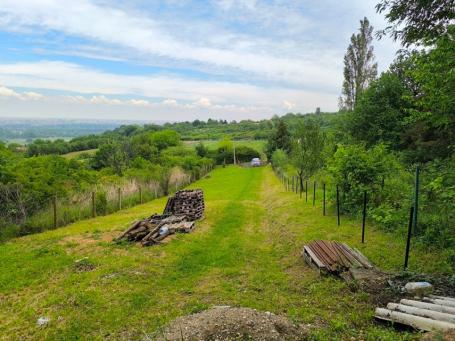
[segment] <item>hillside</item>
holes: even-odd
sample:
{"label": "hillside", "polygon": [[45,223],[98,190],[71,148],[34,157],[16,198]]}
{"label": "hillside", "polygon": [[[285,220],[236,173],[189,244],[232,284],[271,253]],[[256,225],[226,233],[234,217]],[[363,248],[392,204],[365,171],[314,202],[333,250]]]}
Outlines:
{"label": "hillside", "polygon": [[[284,315],[309,325],[315,337],[320,339],[362,337],[387,340],[410,339],[413,335],[376,324],[372,317],[374,306],[371,295],[361,292],[352,292],[344,282],[330,277],[321,277],[306,265],[299,255],[304,242],[318,238],[338,239],[358,248],[377,265],[386,270],[400,270],[402,265],[403,238],[367,228],[367,244],[360,244],[359,223],[344,217],[339,228],[333,215],[322,217],[319,199],[315,207],[285,190],[270,168],[246,168],[229,167],[217,169],[191,186],[204,189],[206,198],[206,217],[192,234],[176,236],[160,246],[145,248],[132,244],[115,244],[110,242],[132,221],[162,210],[165,203],[164,198],[107,216],[79,222],[63,228],[12,240],[0,246],[0,331],[1,339],[143,339],[175,317],[199,311],[214,305],[227,305],[249,307]],[[413,248],[411,255],[411,269],[422,271],[446,270],[444,264],[440,264],[438,252],[416,255]],[[42,316],[51,318],[46,327],[37,327],[37,319]],[[75,268],[75,261],[85,258],[86,268]]]}

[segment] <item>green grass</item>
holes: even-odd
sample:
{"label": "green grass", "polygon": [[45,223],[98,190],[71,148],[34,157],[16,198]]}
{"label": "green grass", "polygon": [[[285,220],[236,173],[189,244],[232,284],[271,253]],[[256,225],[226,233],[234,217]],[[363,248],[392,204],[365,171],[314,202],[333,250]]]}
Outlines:
{"label": "green grass", "polygon": [[72,159],[76,158],[81,155],[86,154],[91,156],[95,154],[98,150],[99,149],[88,149],[90,150],[86,150],[80,151],[72,152],[65,154],[61,155],[64,157],[68,159]]}
{"label": "green grass", "polygon": [[[254,149],[262,153],[266,144],[266,140],[236,140],[234,141],[233,141],[237,147],[240,146],[246,146]],[[191,146],[195,146],[201,142],[205,145],[210,149],[216,149],[218,145],[219,141],[215,140],[203,140],[199,141],[184,141],[184,143]]]}
{"label": "green grass", "polygon": [[[304,263],[299,254],[304,243],[315,238],[337,239],[359,248],[376,264],[388,270],[398,270],[401,266],[403,240],[368,227],[366,245],[359,243],[359,222],[343,217],[342,226],[337,228],[335,216],[322,217],[319,200],[315,208],[284,189],[269,168],[248,168],[229,167],[216,169],[208,177],[189,186],[204,189],[206,200],[206,218],[198,223],[195,232],[170,238],[163,245],[147,248],[132,244],[115,244],[110,241],[135,220],[163,210],[164,198],[110,215],[80,222],[55,230],[12,240],[0,246],[0,339],[98,340],[111,339],[141,339],[154,332],[175,317],[199,311],[213,305],[244,306],[286,315],[294,320],[312,325],[314,338],[322,340],[359,338],[375,340],[409,339],[416,336],[376,324],[372,317],[374,307],[368,294],[361,292],[352,293],[344,282],[331,277],[321,277]],[[444,266],[437,253],[417,255],[411,252],[412,269],[431,271],[438,265]],[[85,257],[92,271],[81,271],[74,262]],[[41,316],[52,318],[47,327],[36,327],[36,320]]]}

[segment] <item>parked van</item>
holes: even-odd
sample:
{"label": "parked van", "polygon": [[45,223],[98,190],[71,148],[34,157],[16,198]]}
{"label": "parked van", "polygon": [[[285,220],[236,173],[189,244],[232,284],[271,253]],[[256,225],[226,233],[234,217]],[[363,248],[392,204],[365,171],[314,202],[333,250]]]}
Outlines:
{"label": "parked van", "polygon": [[251,166],[256,167],[261,166],[261,160],[258,158],[253,158],[251,161]]}

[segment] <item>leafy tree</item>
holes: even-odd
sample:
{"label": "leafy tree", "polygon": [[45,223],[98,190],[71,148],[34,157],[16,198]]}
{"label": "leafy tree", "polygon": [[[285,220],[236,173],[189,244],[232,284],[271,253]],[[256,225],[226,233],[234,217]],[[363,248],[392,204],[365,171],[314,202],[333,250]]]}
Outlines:
{"label": "leafy tree", "polygon": [[291,148],[291,140],[286,123],[281,118],[277,124],[273,132],[269,136],[267,143],[266,150],[266,154],[269,159],[271,159],[272,155],[275,150],[280,149],[288,153],[290,152]]}
{"label": "leafy tree", "polygon": [[342,95],[341,102],[342,106],[348,110],[353,110],[356,104],[359,95],[363,90],[367,88],[371,81],[375,79],[377,74],[377,63],[374,62],[374,55],[372,43],[373,38],[372,37],[373,28],[366,17],[360,21],[359,33],[351,35],[351,42],[344,57],[344,80],[342,90]]}
{"label": "leafy tree", "polygon": [[131,138],[131,148],[133,157],[141,157],[147,160],[151,160],[156,159],[158,153],[158,149],[152,142],[150,134],[144,133],[142,134],[136,135]]}
{"label": "leafy tree", "polygon": [[406,87],[396,75],[390,72],[386,72],[381,75],[379,79],[375,80],[359,97],[355,111],[349,114],[349,130],[351,135],[357,140],[366,142],[367,146],[372,146],[378,143],[383,142],[390,144],[395,149],[399,149],[402,144],[402,135],[404,127],[404,121],[409,114],[407,110],[411,107],[407,99],[410,95]]}
{"label": "leafy tree", "polygon": [[297,125],[295,132],[293,136],[291,155],[291,161],[297,170],[300,181],[301,191],[303,188],[303,180],[312,176],[322,167],[323,163],[324,135],[318,123],[314,120],[304,120]]}
{"label": "leafy tree", "polygon": [[448,34],[448,26],[452,23],[455,18],[455,5],[453,0],[382,0],[376,6],[376,10],[380,13],[385,12],[385,17],[390,25],[379,32],[379,37],[388,34],[395,40],[401,40],[404,46],[410,46],[411,44],[420,43],[431,44],[441,37]]}
{"label": "leafy tree", "polygon": [[228,159],[232,159],[233,161],[233,144],[231,140],[226,137],[219,141],[217,150],[218,152],[218,162],[219,164],[221,160],[224,168]]}
{"label": "leafy tree", "polygon": [[151,134],[150,137],[151,143],[160,151],[168,147],[174,146],[178,146],[181,142],[180,141],[180,136],[176,131],[170,130],[162,130],[164,131],[159,131]]}
{"label": "leafy tree", "polygon": [[288,164],[289,162],[289,158],[287,154],[287,153],[280,149],[278,149],[274,151],[272,155],[271,160],[273,167],[279,169],[283,170]]}
{"label": "leafy tree", "polygon": [[209,151],[207,146],[206,146],[201,142],[199,142],[195,147],[197,155],[201,157],[206,157],[208,155]]}
{"label": "leafy tree", "polygon": [[[380,193],[384,182],[386,178],[394,173],[398,166],[397,162],[390,154],[384,145],[377,145],[370,149],[366,149],[364,145],[350,145],[346,146],[340,145],[334,155],[329,164],[328,168],[333,177],[336,184],[340,186],[341,199],[344,211],[353,213],[360,210],[362,206],[363,194],[365,190],[371,193]],[[376,196],[375,199],[379,200],[381,196]],[[377,206],[380,203],[376,202]]]}
{"label": "leafy tree", "polygon": [[112,168],[117,175],[122,175],[127,165],[127,156],[125,152],[120,143],[107,143],[109,144],[102,145],[96,153],[93,161],[93,165],[94,169],[99,169],[103,168],[108,167]]}

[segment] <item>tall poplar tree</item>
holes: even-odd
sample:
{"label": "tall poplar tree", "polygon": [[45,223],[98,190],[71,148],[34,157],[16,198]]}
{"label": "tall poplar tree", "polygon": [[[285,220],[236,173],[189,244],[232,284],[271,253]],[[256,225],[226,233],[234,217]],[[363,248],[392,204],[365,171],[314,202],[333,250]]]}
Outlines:
{"label": "tall poplar tree", "polygon": [[344,59],[344,80],[342,90],[342,97],[340,103],[343,108],[349,110],[353,110],[360,92],[367,88],[370,82],[376,78],[377,74],[377,63],[374,62],[374,49],[372,45],[373,36],[372,38],[373,28],[366,17],[360,21],[359,33],[351,35],[351,42],[348,47]]}

